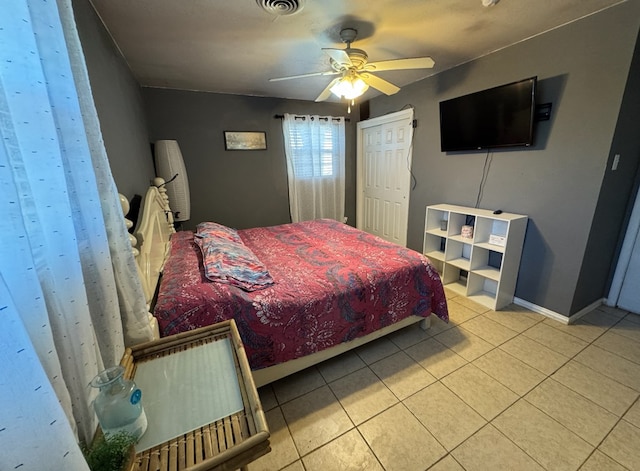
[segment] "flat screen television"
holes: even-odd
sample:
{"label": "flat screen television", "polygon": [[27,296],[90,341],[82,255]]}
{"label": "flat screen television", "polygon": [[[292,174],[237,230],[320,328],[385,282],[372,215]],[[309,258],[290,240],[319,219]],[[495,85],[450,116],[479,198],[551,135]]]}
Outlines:
{"label": "flat screen television", "polygon": [[537,76],[440,102],[440,122],[441,148],[442,152],[487,149],[502,147],[529,146],[533,144],[533,129],[536,98]]}

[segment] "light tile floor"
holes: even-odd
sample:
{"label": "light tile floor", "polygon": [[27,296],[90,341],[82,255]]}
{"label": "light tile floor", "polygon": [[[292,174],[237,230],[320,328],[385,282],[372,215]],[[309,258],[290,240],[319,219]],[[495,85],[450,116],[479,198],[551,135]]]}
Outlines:
{"label": "light tile floor", "polygon": [[603,306],[582,317],[575,325],[565,325],[515,305],[503,311],[489,311],[465,298],[449,293],[450,324],[435,319],[427,333],[415,325],[258,390],[271,431],[272,452],[249,465],[249,471],[414,470],[452,471],[457,470],[640,470],[640,316]]}

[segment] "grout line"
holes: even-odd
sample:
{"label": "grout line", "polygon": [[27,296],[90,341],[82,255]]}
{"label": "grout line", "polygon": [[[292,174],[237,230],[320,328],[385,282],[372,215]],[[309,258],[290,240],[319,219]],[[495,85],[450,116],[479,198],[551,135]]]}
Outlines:
{"label": "grout line", "polygon": [[[388,339],[400,350],[384,356],[372,363],[372,364],[390,357],[401,352],[408,356],[415,364],[419,366],[428,373],[436,378],[436,380],[418,391],[414,392],[402,400],[396,394],[385,382],[357,352],[355,352],[365,365],[335,379],[336,380],[343,378],[366,367],[398,401],[393,405],[377,413],[360,424],[356,425],[348,414],[346,410],[333,391],[330,387],[326,379],[318,368],[317,370],[325,384],[321,386],[328,386],[335,400],[352,423],[352,428],[306,454],[306,456],[341,437],[352,430],[355,429],[370,451],[381,466],[383,465],[360,431],[359,426],[367,422],[382,413],[399,404],[403,405],[420,424],[427,428],[404,403],[405,400],[439,382],[443,386],[462,401],[466,405],[480,415],[486,423],[478,430],[473,433],[450,451],[443,445],[433,433],[429,432],[436,440],[447,451],[447,453],[431,466],[435,466],[449,455],[457,463],[461,465],[451,453],[473,436],[489,425],[495,428],[502,435],[535,462],[539,464],[537,460],[529,454],[493,425],[494,420],[501,416],[504,412],[510,409],[515,404],[521,400],[523,400],[540,412],[551,419],[565,429],[593,448],[593,449],[580,465],[584,465],[594,454],[597,449],[610,459],[619,464],[616,460],[605,453],[599,448],[609,436],[616,427],[633,406],[640,401],[640,395],[629,405],[624,413],[620,416],[595,402],[572,388],[561,383],[563,387],[566,387],[575,393],[607,412],[617,416],[617,420],[596,446],[594,446],[572,430],[530,402],[524,397],[543,382],[549,379],[556,381],[552,376],[569,362],[574,361],[577,356],[588,347],[594,345],[595,341],[628,316],[628,314],[623,316],[614,324],[606,327],[593,325],[596,327],[603,327],[602,333],[590,341],[584,339],[568,333],[560,329],[555,329],[560,332],[564,333],[584,342],[586,345],[570,357],[553,349],[523,334],[546,319],[540,319],[530,327],[521,332],[514,331],[516,335],[506,340],[498,345],[494,345],[475,333],[464,329],[463,324],[467,321],[481,316],[485,317],[486,312],[476,315],[458,324],[453,324],[451,328],[432,336],[427,337],[414,344],[409,345],[403,348],[391,339]],[[457,371],[464,366],[471,364],[476,360],[484,356],[497,349],[509,341],[514,339],[521,335],[547,349],[567,359],[563,364],[548,374],[539,370],[504,350],[500,349],[502,353],[506,354],[518,361],[539,372],[544,375],[544,379],[521,395],[502,383],[491,375],[481,370],[494,381],[514,393],[518,397],[515,401],[490,420],[485,419],[482,415],[469,404],[448,388],[441,380]],[[464,360],[464,364],[441,377],[437,377],[432,373],[418,361],[408,354],[406,350],[416,345],[430,339],[432,339],[445,348]],[[464,331],[472,334],[492,346],[490,350],[472,360],[468,360],[435,338],[439,334],[457,327],[459,327]],[[272,391],[278,407],[284,419],[290,437],[294,445],[299,458],[292,463],[288,463],[285,467],[299,461],[303,468],[302,456],[292,435],[291,430],[282,410],[281,406],[304,395],[298,396],[281,404],[272,385]],[[612,381],[633,390],[637,392],[635,389],[621,383],[615,379],[606,376]],[[604,350],[622,359],[636,363],[621,356],[604,348]],[[599,374],[604,374],[580,362],[578,362],[581,366],[589,368]],[[506,328],[512,330],[510,327],[504,325],[499,322],[494,320],[496,322]],[[625,337],[635,343],[635,339]],[[615,316],[605,311],[602,311],[611,316]],[[556,328],[552,325],[546,324],[551,327]],[[309,391],[304,394],[307,394],[313,391]]]}
{"label": "grout line", "polygon": [[371,447],[369,443],[366,439],[362,434],[358,426],[356,426],[355,429],[358,434],[376,460],[380,466],[380,468],[384,470],[385,469],[380,459],[373,449]]}

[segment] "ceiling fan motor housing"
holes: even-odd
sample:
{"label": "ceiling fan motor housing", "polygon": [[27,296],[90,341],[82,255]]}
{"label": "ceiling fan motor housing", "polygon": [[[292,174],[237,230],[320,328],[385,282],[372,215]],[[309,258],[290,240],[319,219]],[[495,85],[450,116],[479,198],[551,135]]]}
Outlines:
{"label": "ceiling fan motor housing", "polygon": [[351,64],[342,63],[331,58],[330,63],[333,69],[340,72],[346,69],[353,68],[357,69],[361,69],[367,62],[368,56],[364,50],[353,48],[348,48],[344,50],[348,56],[351,62]]}
{"label": "ceiling fan motor housing", "polygon": [[345,28],[340,31],[340,36],[341,40],[349,45],[351,42],[355,41],[355,40],[357,36],[357,30],[353,28]]}

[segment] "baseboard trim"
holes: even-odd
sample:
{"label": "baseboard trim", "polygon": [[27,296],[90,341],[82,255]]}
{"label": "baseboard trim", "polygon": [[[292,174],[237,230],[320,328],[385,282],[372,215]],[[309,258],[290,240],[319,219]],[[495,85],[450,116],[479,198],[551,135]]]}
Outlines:
{"label": "baseboard trim", "polygon": [[606,303],[606,298],[601,298],[581,310],[570,316],[569,324],[571,324],[578,320],[578,319],[592,311],[598,307]]}
{"label": "baseboard trim", "polygon": [[569,318],[563,315],[556,312],[535,304],[529,302],[520,298],[514,297],[513,303],[545,316],[551,318],[564,324],[569,324]]}
{"label": "baseboard trim", "polygon": [[604,298],[601,299],[593,303],[579,311],[569,317],[535,304],[529,302],[520,298],[514,297],[513,303],[515,304],[528,309],[532,311],[553,319],[562,323],[568,325],[573,323],[583,316],[604,303]]}

